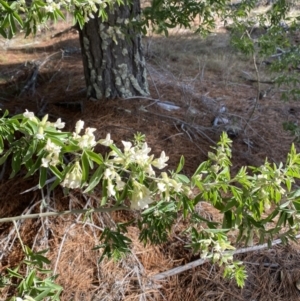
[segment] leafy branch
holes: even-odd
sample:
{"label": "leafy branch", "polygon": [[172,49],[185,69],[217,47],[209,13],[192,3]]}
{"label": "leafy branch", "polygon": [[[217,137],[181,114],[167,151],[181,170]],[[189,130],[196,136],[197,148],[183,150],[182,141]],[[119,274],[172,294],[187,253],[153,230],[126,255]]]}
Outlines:
{"label": "leafy branch", "polygon": [[[181,158],[176,171],[164,172],[168,159],[164,151],[157,159],[150,154],[151,150],[145,141],[144,135],[138,133],[133,141],[122,141],[123,150],[115,145],[109,134],[103,139],[96,141],[93,128],[84,128],[84,121],[78,120],[73,133],[63,132],[64,124],[59,118],[56,122],[50,122],[47,115],[40,119],[31,112],[26,113],[9,118],[6,111],[0,121],[0,142],[1,151],[0,164],[10,160],[12,171],[10,178],[14,177],[22,168],[27,170],[26,178],[39,172],[39,188],[43,188],[48,183],[47,178],[54,175],[56,179],[51,185],[50,190],[61,185],[67,194],[70,189],[80,189],[85,193],[89,193],[101,185],[102,197],[98,208],[51,212],[1,219],[2,222],[28,218],[34,218],[78,213],[109,212],[117,210],[134,210],[139,212],[135,219],[125,224],[118,224],[115,229],[105,228],[100,238],[101,244],[95,247],[103,249],[101,260],[106,256],[118,258],[130,250],[131,241],[126,235],[127,227],[135,221],[140,230],[139,238],[143,243],[160,244],[168,240],[168,235],[177,219],[181,214],[187,221],[188,226],[183,233],[189,237],[187,246],[202,258],[226,267],[226,277],[235,277],[241,287],[246,276],[242,265],[233,259],[235,247],[228,237],[231,232],[239,230],[234,243],[242,242],[249,246],[253,245],[255,238],[261,243],[266,242],[271,245],[273,239],[279,236],[283,242],[294,240],[299,229],[300,193],[295,181],[300,175],[300,157],[293,144],[285,164],[271,164],[267,161],[260,167],[242,167],[233,177],[230,170],[231,162],[231,141],[224,132],[221,139],[208,155],[208,160],[201,163],[190,178],[181,173],[184,167],[184,157]],[[216,222],[208,220],[195,208],[203,202],[209,203],[223,215],[223,222]],[[94,147],[98,144],[105,145],[109,149],[105,156],[95,152]],[[64,156],[69,157],[68,161],[64,160]]]}

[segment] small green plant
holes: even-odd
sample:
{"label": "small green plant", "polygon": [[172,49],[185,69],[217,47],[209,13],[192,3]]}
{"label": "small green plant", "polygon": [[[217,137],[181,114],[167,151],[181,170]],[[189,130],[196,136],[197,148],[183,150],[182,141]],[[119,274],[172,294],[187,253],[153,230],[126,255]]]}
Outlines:
{"label": "small green plant", "polygon": [[[47,252],[47,250],[43,250],[38,252],[33,252],[29,247],[24,245],[17,230],[17,232],[25,257],[19,264],[18,266],[12,269],[7,267],[7,275],[2,277],[1,280],[2,287],[8,286],[15,287],[18,297],[12,297],[7,301],[42,301],[46,299],[53,301],[60,301],[59,297],[63,289],[62,287],[55,283],[56,276],[48,276],[54,273],[43,266],[51,264],[48,258],[44,256]],[[25,275],[22,271],[26,270]]]}

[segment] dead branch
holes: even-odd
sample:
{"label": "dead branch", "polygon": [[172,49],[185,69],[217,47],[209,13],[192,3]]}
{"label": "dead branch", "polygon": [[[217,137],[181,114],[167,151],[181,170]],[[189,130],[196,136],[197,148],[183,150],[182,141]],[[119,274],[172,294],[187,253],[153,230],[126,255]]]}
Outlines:
{"label": "dead branch", "polygon": [[[195,261],[194,261],[182,266],[174,268],[164,272],[157,274],[152,277],[153,280],[162,280],[162,279],[176,275],[188,270],[193,269],[209,261],[209,259],[200,259]],[[269,248],[269,245],[266,243],[261,245],[243,248],[237,250],[233,252],[227,251],[223,252],[223,255],[233,254],[234,255],[261,250],[264,249]],[[271,246],[274,246],[282,243],[282,239],[275,239],[271,244]],[[294,238],[299,239],[300,238],[300,234]]]}
{"label": "dead branch", "polygon": [[33,71],[32,71],[28,81],[20,93],[19,96],[21,96],[27,91],[31,90],[32,94],[34,94],[36,85],[37,79],[39,72],[39,71],[50,59],[52,57],[59,53],[63,53],[60,51],[58,52],[56,52],[48,56],[42,61],[34,61],[33,64]]}
{"label": "dead branch", "polygon": [[63,35],[68,33],[70,32],[74,33],[76,32],[77,34],[77,25],[75,25],[70,27],[69,27],[57,33],[52,35],[51,37],[52,39],[55,38],[63,36]]}
{"label": "dead branch", "polygon": [[121,206],[118,207],[102,208],[78,209],[70,210],[55,212],[48,212],[32,214],[18,216],[12,217],[2,218],[0,219],[0,223],[10,222],[12,221],[28,219],[40,218],[45,217],[58,216],[72,214],[81,214],[97,212],[111,212],[121,210],[127,210],[127,211],[131,210],[129,207]]}

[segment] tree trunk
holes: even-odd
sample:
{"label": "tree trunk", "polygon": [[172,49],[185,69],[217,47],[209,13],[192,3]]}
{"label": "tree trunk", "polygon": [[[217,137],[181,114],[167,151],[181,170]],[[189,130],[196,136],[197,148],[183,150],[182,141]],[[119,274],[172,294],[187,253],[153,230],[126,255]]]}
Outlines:
{"label": "tree trunk", "polygon": [[107,8],[108,12],[108,20],[104,22],[96,16],[88,21],[80,31],[80,40],[82,52],[84,71],[87,88],[87,94],[88,98],[92,97],[96,99],[106,99],[119,97],[124,98],[128,98],[134,96],[144,96],[149,95],[145,63],[140,32],[132,26],[128,26],[130,18],[139,18],[140,10],[140,0],[131,0],[120,6],[115,5],[113,9]]}

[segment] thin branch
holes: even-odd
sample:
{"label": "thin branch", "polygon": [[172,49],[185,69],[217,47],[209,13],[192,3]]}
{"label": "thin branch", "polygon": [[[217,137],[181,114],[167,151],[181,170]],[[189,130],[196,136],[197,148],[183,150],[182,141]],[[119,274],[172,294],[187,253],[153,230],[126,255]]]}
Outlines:
{"label": "thin branch", "polygon": [[[197,267],[209,261],[211,259],[201,259],[194,261],[187,264],[183,266],[177,267],[167,271],[157,274],[152,277],[152,280],[161,280],[168,277],[176,275],[183,272]],[[250,252],[256,251],[264,249],[269,248],[269,245],[266,243],[261,245],[250,247],[242,248],[237,250],[233,252],[229,251],[226,251],[221,254],[225,255],[229,255],[231,254],[235,255]],[[278,240],[274,240],[271,244],[271,246],[274,246],[282,243],[282,239],[276,239]],[[299,239],[300,238],[300,234],[295,237],[295,239]]]}
{"label": "thin branch", "polygon": [[[248,119],[244,127],[244,131],[245,131],[253,116],[258,106],[258,101],[259,103],[261,89],[260,76],[257,65],[255,51],[253,54],[253,63],[255,68],[257,83],[257,93],[255,101],[255,103]],[[250,37],[249,33],[247,32],[249,37]]]}
{"label": "thin branch", "polygon": [[50,212],[31,214],[18,216],[12,217],[2,218],[0,219],[0,223],[9,222],[19,220],[30,219],[48,217],[54,216],[58,216],[72,214],[81,214],[97,212],[111,212],[121,210],[127,210],[127,211],[131,210],[129,207],[121,206],[117,207],[103,208],[79,209],[69,210],[57,212]]}

